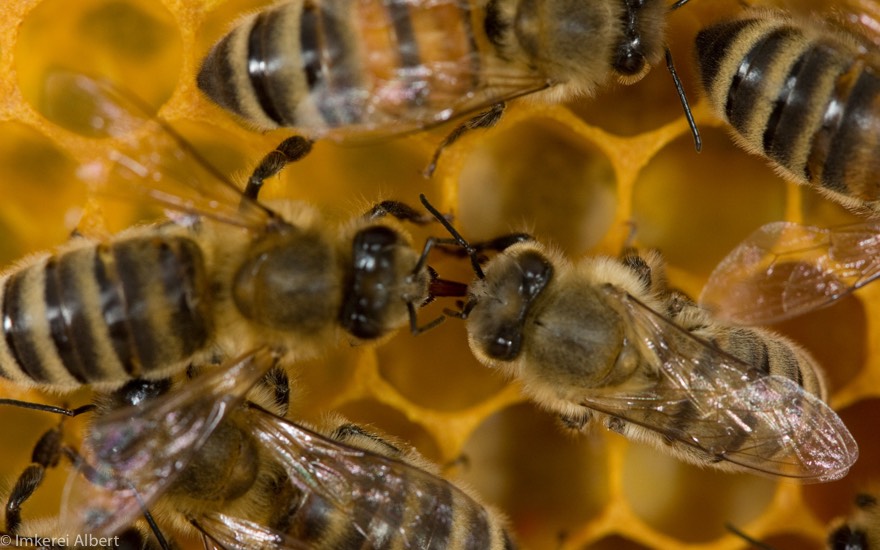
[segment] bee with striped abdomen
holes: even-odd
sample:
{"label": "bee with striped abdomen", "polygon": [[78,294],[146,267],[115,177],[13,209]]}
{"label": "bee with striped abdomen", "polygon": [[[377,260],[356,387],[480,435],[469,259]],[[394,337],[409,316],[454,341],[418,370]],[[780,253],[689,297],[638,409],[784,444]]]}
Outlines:
{"label": "bee with striped abdomen", "polygon": [[782,176],[810,185],[827,196],[851,208],[876,213],[880,207],[880,148],[880,111],[876,106],[880,92],[880,65],[876,44],[827,21],[794,16],[773,10],[750,10],[738,18],[712,25],[700,31],[696,40],[697,62],[706,96],[715,113],[731,125],[737,142],[747,151],[767,157]]}
{"label": "bee with striped abdomen", "polygon": [[[730,471],[748,471],[774,476],[788,476],[810,482],[827,481],[844,476],[858,456],[857,444],[835,412],[824,403],[827,393],[819,367],[809,354],[791,341],[764,329],[724,326],[713,319],[680,292],[666,288],[660,254],[643,257],[629,255],[623,258],[589,257],[574,265],[539,243],[526,238],[502,239],[471,247],[444,218],[443,224],[470,256],[477,278],[470,285],[459,316],[466,320],[470,347],[480,362],[521,381],[525,393],[539,405],[559,415],[565,425],[579,430],[596,417],[610,429],[635,440],[644,441],[687,462]],[[480,251],[491,247],[502,250],[482,268],[479,264]],[[422,196],[425,207],[439,215]]]}
{"label": "bee with striped abdomen", "polygon": [[436,475],[437,468],[413,452],[359,427],[335,418],[323,429],[316,431],[284,419],[288,381],[276,364],[279,356],[260,350],[222,366],[190,372],[181,384],[133,382],[110,398],[101,400],[77,459],[79,468],[69,479],[57,524],[72,532],[114,534],[123,531],[148,510],[164,547],[168,546],[163,533],[202,536],[206,543],[225,548],[357,549],[365,548],[513,550],[514,546],[501,517],[466,491]]}
{"label": "bee with striped abdomen", "polygon": [[[80,75],[55,75],[55,87],[95,102],[95,128],[139,128],[148,139],[130,151],[123,144],[110,152],[110,172],[115,175],[114,186],[129,182],[154,200],[189,216],[178,216],[178,222],[135,227],[99,243],[80,237],[56,252],[29,257],[0,276],[4,338],[0,338],[0,376],[20,384],[61,391],[89,385],[108,390],[134,378],[160,378],[220,352],[227,356],[265,345],[284,348],[291,359],[311,356],[343,337],[355,341],[378,341],[407,323],[418,333],[415,308],[426,302],[433,272],[424,264],[430,243],[420,252],[395,218],[421,223],[424,215],[399,202],[381,202],[366,215],[340,227],[322,220],[313,206],[284,200],[273,209],[255,200],[262,181],[308,151],[310,142],[292,137],[258,165],[245,192],[186,155],[179,137],[152,117],[144,116],[130,98],[106,84]],[[184,181],[171,179],[171,174],[183,174]]]}
{"label": "bee with striped abdomen", "polygon": [[[504,101],[526,95],[554,102],[591,94],[614,77],[625,85],[639,80],[663,58],[666,13],[688,1],[680,0],[671,8],[665,0],[584,2],[577,0],[526,1],[522,0],[347,0],[291,0],[244,17],[206,56],[198,76],[198,86],[215,102],[260,129],[294,127],[313,137],[345,138],[354,135],[390,135],[432,126],[455,117],[483,111],[454,131],[440,147],[451,144],[464,130],[493,125],[501,114]],[[699,139],[667,49],[667,62],[699,147]]]}

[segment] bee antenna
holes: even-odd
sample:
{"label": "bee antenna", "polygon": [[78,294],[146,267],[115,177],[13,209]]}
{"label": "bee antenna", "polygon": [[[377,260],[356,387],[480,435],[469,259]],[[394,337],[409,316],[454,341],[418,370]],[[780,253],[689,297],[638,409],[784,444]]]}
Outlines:
{"label": "bee antenna", "polygon": [[142,510],[143,516],[157,540],[159,547],[163,550],[171,550],[171,546],[165,538],[146,506],[146,504],[140,496],[138,491],[134,490],[133,493]]}
{"label": "bee antenna", "polygon": [[91,404],[81,406],[75,409],[71,409],[49,405],[35,403],[5,398],[0,400],[0,405],[7,405],[57,414],[73,417],[83,413],[91,411],[95,409],[95,405]]}
{"label": "bee antenna", "polygon": [[[686,96],[682,85],[674,66],[671,52],[668,47],[665,49],[666,65],[671,75],[686,117],[689,126],[693,135],[696,151],[700,153],[702,145],[702,140],[695,122]],[[673,9],[680,4],[682,5],[689,0],[680,0],[675,5]]]}
{"label": "bee antenna", "polygon": [[670,11],[672,11],[676,10],[680,8],[689,2],[691,0],[678,0],[670,7]]}
{"label": "bee antenna", "polygon": [[725,528],[730,532],[736,536],[742,539],[746,542],[753,546],[762,550],[776,550],[771,546],[755,539],[743,532],[733,525],[729,523],[725,523]]}
{"label": "bee antenna", "polygon": [[485,275],[480,267],[479,262],[478,251],[466,240],[461,235],[451,224],[428,200],[424,194],[420,194],[419,197],[421,202],[424,206],[450,234],[454,238],[454,243],[464,248],[470,258],[473,270],[476,275],[479,279],[484,279]]}

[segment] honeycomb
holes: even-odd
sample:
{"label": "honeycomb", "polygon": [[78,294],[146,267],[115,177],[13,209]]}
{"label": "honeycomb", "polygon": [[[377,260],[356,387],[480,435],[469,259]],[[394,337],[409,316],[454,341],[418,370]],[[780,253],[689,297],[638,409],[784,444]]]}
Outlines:
{"label": "honeycomb", "polygon": [[[726,531],[725,521],[779,548],[821,548],[827,522],[848,510],[853,494],[880,475],[880,440],[869,433],[880,412],[880,354],[875,353],[880,315],[880,285],[876,283],[832,306],[776,327],[808,348],[826,367],[834,405],[861,445],[861,457],[847,478],[820,486],[700,470],[601,430],[580,439],[561,434],[552,418],[521,398],[518,387],[478,364],[468,351],[463,323],[453,320],[417,338],[403,331],[381,347],[342,347],[297,367],[295,416],[309,421],[332,409],[408,441],[509,516],[518,539],[527,548],[681,548],[732,549],[746,544]],[[268,183],[265,195],[299,198],[315,203],[332,219],[344,220],[381,196],[416,203],[418,193],[426,193],[442,210],[451,212],[464,235],[473,240],[524,228],[575,258],[588,254],[617,254],[627,242],[664,251],[672,283],[696,296],[715,263],[760,224],[781,219],[824,225],[854,220],[847,212],[810,191],[779,179],[761,160],[739,151],[699,97],[689,49],[700,26],[742,8],[736,0],[693,2],[669,16],[668,40],[704,139],[703,153],[696,154],[668,73],[658,66],[638,85],[612,87],[591,98],[560,105],[515,102],[495,129],[470,134],[446,151],[434,180],[426,181],[419,174],[448,127],[404,138],[363,144],[317,143],[313,154]],[[0,5],[0,181],[6,199],[0,203],[0,258],[5,266],[27,253],[61,244],[82,218],[114,232],[148,215],[138,202],[106,204],[90,195],[77,169],[101,154],[102,142],[91,138],[83,121],[65,116],[42,90],[46,75],[61,68],[102,75],[138,94],[222,171],[241,177],[287,133],[255,134],[243,128],[197,93],[193,78],[201,57],[239,15],[270,3],[258,0],[8,0]],[[6,407],[0,411],[2,475],[13,480],[29,461],[32,442],[58,419]],[[67,471],[58,467],[24,510],[26,518],[53,514]],[[89,400],[88,392],[54,397],[3,385],[2,396],[45,402],[79,404]],[[438,257],[435,266],[445,277],[469,280],[469,268],[457,259]],[[788,8],[806,11],[832,2],[789,1]],[[68,437],[74,442],[83,422],[69,421]],[[414,231],[417,238],[441,232],[431,227]],[[440,311],[432,304],[424,314],[426,319]]]}

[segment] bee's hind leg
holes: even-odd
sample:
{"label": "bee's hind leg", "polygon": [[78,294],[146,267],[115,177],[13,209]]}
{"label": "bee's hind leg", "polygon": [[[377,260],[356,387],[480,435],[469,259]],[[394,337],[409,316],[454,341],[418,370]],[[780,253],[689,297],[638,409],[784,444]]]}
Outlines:
{"label": "bee's hind leg", "polygon": [[297,135],[288,138],[281,142],[276,149],[267,154],[256,167],[248,179],[243,195],[249,199],[256,201],[264,181],[277,174],[289,164],[300,160],[309,154],[313,144],[312,140]]}
{"label": "bee's hind leg", "polygon": [[11,534],[17,533],[21,523],[21,507],[33,494],[42,483],[46,470],[53,467],[57,466],[61,456],[61,446],[62,434],[60,423],[42,435],[35,446],[32,455],[32,463],[26,467],[17,480],[8,498],[5,509],[6,533]]}
{"label": "bee's hind leg", "polygon": [[506,106],[505,102],[500,102],[493,105],[487,110],[465,121],[458,126],[443,140],[435,151],[433,156],[429,164],[423,171],[424,178],[431,178],[435,172],[440,156],[445,148],[451,145],[467,132],[476,129],[487,128],[491,128],[499,121],[505,110]]}

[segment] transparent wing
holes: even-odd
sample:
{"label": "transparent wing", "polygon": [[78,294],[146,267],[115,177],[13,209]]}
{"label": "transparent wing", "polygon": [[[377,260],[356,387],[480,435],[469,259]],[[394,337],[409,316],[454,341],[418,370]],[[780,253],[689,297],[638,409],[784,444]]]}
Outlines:
{"label": "transparent wing", "polygon": [[787,319],[828,305],[880,276],[880,222],[867,222],[824,229],[787,222],[776,222],[761,227],[740,244],[715,268],[701,294],[700,303],[723,321],[747,325],[761,325]]}
{"label": "transparent wing", "polygon": [[80,176],[100,193],[123,198],[146,198],[174,211],[197,216],[206,216],[230,224],[256,229],[264,228],[270,218],[268,211],[257,203],[243,197],[240,189],[212,166],[181,136],[153,113],[151,108],[132,93],[121,89],[108,81],[76,73],[57,71],[48,76],[45,83],[46,102],[50,105],[71,105],[81,126],[95,138],[103,140],[106,145],[106,156],[86,164],[80,169]]}
{"label": "transparent wing", "polygon": [[230,549],[250,550],[254,548],[286,550],[310,550],[312,546],[282,533],[251,521],[222,514],[206,514],[197,520],[198,527],[209,539],[218,544],[220,548]]}
{"label": "transparent wing", "polygon": [[325,3],[321,5],[322,17],[349,21],[351,8],[357,11],[360,69],[348,67],[343,58],[332,70],[332,83],[312,94],[323,119],[332,122],[328,135],[337,139],[356,137],[385,137],[427,128],[460,116],[477,113],[496,103],[547,88],[546,79],[522,66],[499,62],[496,56],[490,58],[479,51],[473,32],[472,2],[461,0],[392,0],[385,2],[363,0],[352,3]]}
{"label": "transparent wing", "polygon": [[167,489],[229,411],[240,403],[246,393],[275,363],[274,354],[260,349],[216,368],[141,407],[120,409],[98,418],[91,426],[83,446],[80,464],[69,478],[62,497],[62,523],[79,529],[80,533],[92,533],[110,536],[119,532],[141,516],[153,501]]}
{"label": "transparent wing", "polygon": [[880,4],[875,0],[839,0],[832,8],[843,28],[853,34],[865,44],[866,53],[870,53],[873,57],[873,62],[877,61],[876,49],[880,46]]}
{"label": "transparent wing", "polygon": [[416,549],[432,547],[431,542],[447,540],[455,514],[465,514],[469,517],[483,520],[473,522],[473,530],[489,524],[488,512],[463,492],[445,480],[407,463],[343,444],[261,410],[257,410],[250,424],[262,443],[273,452],[287,471],[291,482],[302,494],[302,500],[294,516],[289,519],[292,531],[308,526],[318,514],[332,516],[334,522],[343,522],[348,535],[363,540],[363,546],[372,548],[389,547]]}
{"label": "transparent wing", "polygon": [[797,478],[807,482],[821,482],[837,479],[844,476],[859,455],[856,443],[836,413],[817,397],[805,391],[794,381],[778,376],[770,376],[694,336],[624,292],[609,285],[606,289],[630,327],[630,345],[639,346],[639,353],[660,373],[652,387],[632,394],[597,393],[584,399],[584,405],[648,428],[673,441],[687,445],[706,454],[710,460],[724,460],[762,474]]}

